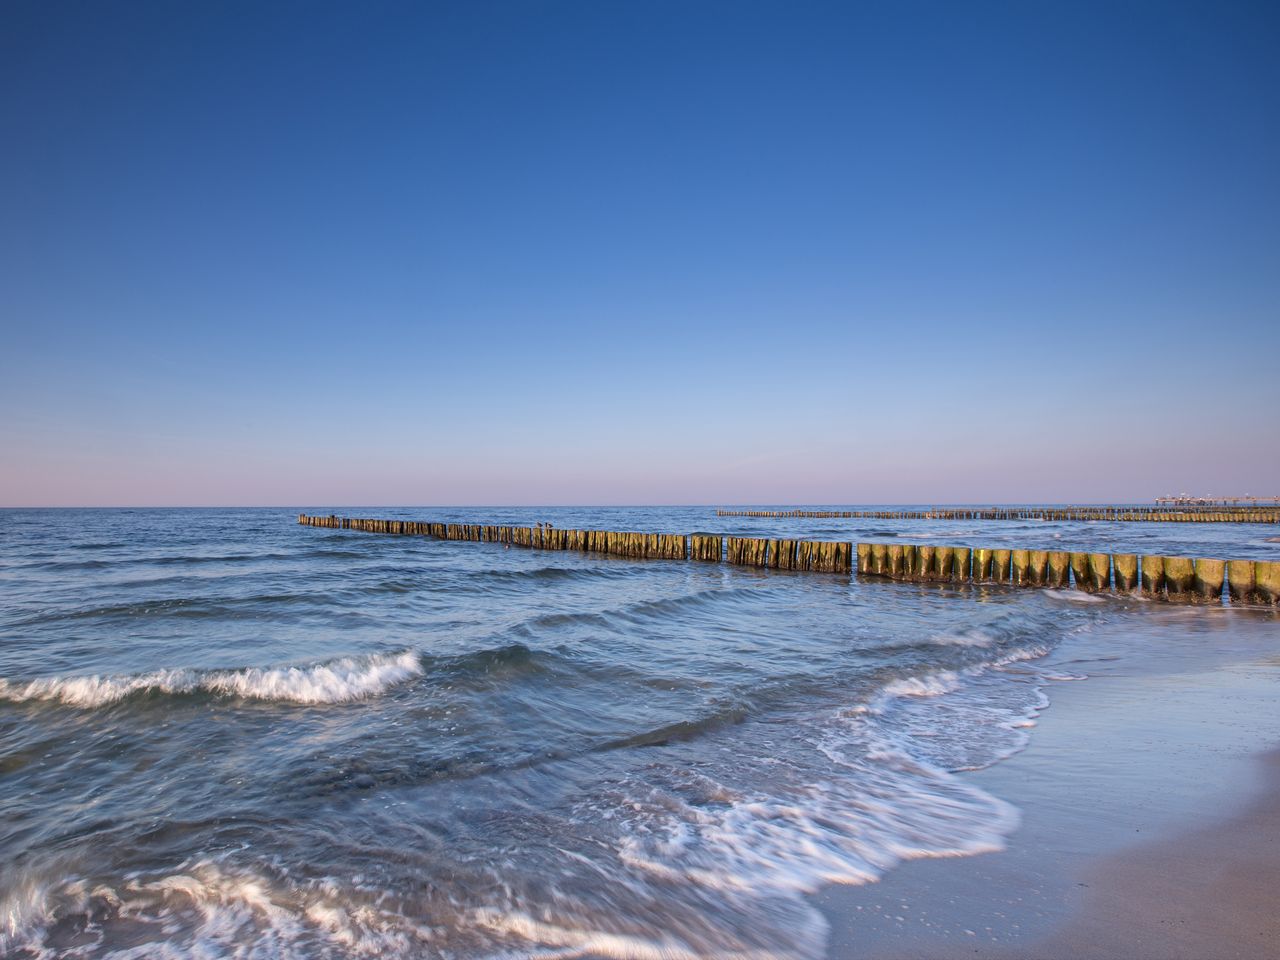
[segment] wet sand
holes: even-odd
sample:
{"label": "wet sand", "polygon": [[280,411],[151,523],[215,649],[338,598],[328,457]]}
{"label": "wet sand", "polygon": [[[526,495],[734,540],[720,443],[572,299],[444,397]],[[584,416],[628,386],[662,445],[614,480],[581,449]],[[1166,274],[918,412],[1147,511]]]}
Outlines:
{"label": "wet sand", "polygon": [[1266,769],[1264,793],[1251,809],[1225,823],[1142,846],[1107,858],[1088,871],[1074,903],[1073,915],[1066,925],[1025,951],[1001,948],[996,956],[1027,955],[1039,957],[1270,958],[1280,955],[1280,764],[1280,753],[1273,753],[1260,760]]}
{"label": "wet sand", "polygon": [[[1055,684],[1048,692],[1052,700],[1023,754],[971,776],[976,783],[1022,810],[1022,825],[1002,852],[975,857],[907,862],[874,885],[827,888],[814,899],[831,926],[828,955],[843,960],[917,958],[1132,958],[1204,960],[1273,960],[1280,951],[1280,743],[1280,623],[1270,617],[1214,617],[1199,625],[1172,611],[1152,625],[1158,635],[1166,625],[1178,632],[1160,648],[1116,623],[1057,652],[1064,671],[1088,673],[1088,681]],[[1118,659],[1093,659],[1114,645]]]}

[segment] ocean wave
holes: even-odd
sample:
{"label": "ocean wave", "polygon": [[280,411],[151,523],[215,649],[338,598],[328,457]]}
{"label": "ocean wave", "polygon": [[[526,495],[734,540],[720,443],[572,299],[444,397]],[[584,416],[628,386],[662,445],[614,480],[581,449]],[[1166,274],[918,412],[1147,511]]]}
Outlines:
{"label": "ocean wave", "polygon": [[882,688],[881,693],[883,697],[934,697],[953,692],[960,687],[960,675],[953,671],[941,671],[918,677],[913,677],[892,681]]}
{"label": "ocean wave", "polygon": [[579,567],[569,566],[545,566],[529,568],[505,569],[491,568],[465,572],[467,579],[480,581],[487,589],[494,583],[524,584],[531,582],[576,581],[634,579],[643,574],[645,569],[626,565],[596,565]]}
{"label": "ocean wave", "polygon": [[[303,561],[315,559],[367,559],[368,554],[356,551],[322,547],[291,552],[248,552],[221,554],[190,554],[138,556],[107,559],[64,559],[43,561],[19,565],[16,569],[38,569],[53,572],[74,571],[153,566],[193,566],[260,561]],[[124,546],[119,543],[94,547],[100,549]],[[91,549],[80,545],[74,549]]]}
{"label": "ocean wave", "polygon": [[152,694],[178,695],[199,693],[244,699],[304,704],[339,703],[368,698],[423,672],[422,660],[416,652],[404,651],[397,653],[343,658],[301,666],[253,667],[231,670],[170,669],[131,675],[99,675],[41,678],[21,682],[0,677],[0,699],[12,702],[51,701],[82,708],[92,708],[112,704],[130,697]]}
{"label": "ocean wave", "polygon": [[620,622],[641,623],[687,613],[692,610],[748,601],[757,592],[751,587],[710,587],[679,595],[654,599],[639,600],[614,607],[585,611],[543,614],[528,619],[520,627],[531,630],[546,629],[577,625],[616,628]]}
{"label": "ocean wave", "polygon": [[[905,859],[967,855],[1000,849],[1019,819],[1016,809],[951,772],[1026,740],[1025,725],[1043,703],[1032,678],[1003,674],[999,666],[1043,655],[1043,647],[986,652],[981,667],[886,678],[879,690],[888,703],[885,716],[807,709],[736,728],[734,710],[655,730],[615,747],[668,745],[637,758],[615,751],[545,775],[559,785],[590,777],[571,805],[530,807],[526,777],[514,796],[496,779],[480,790],[433,791],[425,808],[405,792],[390,807],[371,802],[358,813],[370,832],[343,839],[371,857],[368,842],[420,852],[419,859],[378,858],[376,870],[256,861],[200,860],[100,880],[30,890],[17,902],[9,946],[58,957],[59,935],[79,920],[91,934],[127,938],[127,945],[100,940],[84,951],[93,957],[236,956],[250,942],[262,956],[307,958],[449,956],[611,957],[620,960],[691,960],[695,958],[813,960],[823,955],[827,928],[805,895],[828,883],[869,883]],[[477,673],[554,662],[518,643],[448,658],[418,657],[419,668]],[[445,845],[430,842],[454,800],[461,800],[461,829]],[[283,826],[292,850],[307,850],[323,827],[300,822]],[[686,741],[706,737],[710,750]]]}
{"label": "ocean wave", "polygon": [[245,606],[272,609],[286,605],[313,604],[329,600],[328,595],[306,591],[238,596],[208,596],[161,598],[64,611],[44,612],[14,622],[14,626],[33,626],[70,621],[95,620],[130,620],[143,616],[197,619],[224,617]]}
{"label": "ocean wave", "polygon": [[693,720],[678,721],[602,744],[596,750],[603,751],[641,747],[665,746],[673,742],[687,741],[717,730],[744,722],[749,715],[745,706],[731,706]]}

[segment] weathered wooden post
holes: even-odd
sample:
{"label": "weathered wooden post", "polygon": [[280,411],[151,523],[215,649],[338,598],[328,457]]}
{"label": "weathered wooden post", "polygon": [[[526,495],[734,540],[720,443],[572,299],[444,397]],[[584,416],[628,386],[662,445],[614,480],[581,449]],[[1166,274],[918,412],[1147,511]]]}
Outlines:
{"label": "weathered wooden post", "polygon": [[1247,604],[1255,601],[1255,563],[1251,561],[1232,560],[1228,565],[1227,576],[1230,600]]}
{"label": "weathered wooden post", "polygon": [[767,566],[775,569],[779,568],[781,560],[781,545],[782,541],[775,539],[770,539],[766,541],[767,543]]}
{"label": "weathered wooden post", "polygon": [[1116,593],[1132,593],[1138,586],[1138,559],[1136,554],[1114,554],[1112,558]]}
{"label": "weathered wooden post", "polygon": [[1047,567],[1046,586],[1053,588],[1066,588],[1069,584],[1071,554],[1064,551],[1047,551]]}
{"label": "weathered wooden post", "polygon": [[891,579],[899,580],[903,578],[905,561],[903,545],[899,543],[888,544],[887,551],[887,574]]}
{"label": "weathered wooden post", "polygon": [[871,544],[859,542],[856,547],[857,555],[857,574],[864,575],[871,573]]}
{"label": "weathered wooden post", "polygon": [[1155,598],[1164,596],[1164,557],[1157,555],[1142,555],[1141,560],[1141,588],[1144,595]]}
{"label": "weathered wooden post", "polygon": [[1188,600],[1192,598],[1194,570],[1191,558],[1173,557],[1164,557],[1164,565],[1166,596],[1170,599]]}
{"label": "weathered wooden post", "polygon": [[1109,590],[1111,585],[1111,558],[1109,554],[1103,553],[1089,553],[1089,591],[1094,592],[1104,592]]}
{"label": "weathered wooden post", "polygon": [[915,571],[915,559],[916,547],[912,544],[902,544],[903,556],[903,567],[899,579],[908,580],[912,579]]}
{"label": "weathered wooden post", "polygon": [[889,576],[889,568],[888,545],[883,543],[875,543],[871,545],[871,572],[877,576]]}
{"label": "weathered wooden post", "polygon": [[1012,551],[1008,549],[994,549],[992,553],[992,559],[991,578],[993,582],[1008,583],[1011,578],[1011,557]]}
{"label": "weathered wooden post", "polygon": [[934,553],[933,579],[939,581],[949,581],[952,577],[955,549],[949,546],[937,546]]}
{"label": "weathered wooden post", "polygon": [[992,561],[992,550],[984,548],[973,548],[972,553],[972,582],[982,583],[990,581]]}
{"label": "weathered wooden post", "polygon": [[1200,600],[1208,602],[1220,602],[1224,583],[1225,565],[1224,561],[1217,559],[1196,558],[1194,562],[1193,588],[1195,593]]}
{"label": "weathered wooden post", "polygon": [[1027,584],[1033,586],[1043,586],[1047,580],[1048,551],[1038,550],[1028,551]]}
{"label": "weathered wooden post", "polygon": [[692,559],[705,562],[720,562],[723,554],[723,538],[719,536],[710,534],[692,534],[691,539],[691,555]]}
{"label": "weathered wooden post", "polygon": [[1023,549],[1011,550],[1011,582],[1016,586],[1030,586],[1030,551]]}
{"label": "weathered wooden post", "polygon": [[1076,589],[1088,591],[1090,587],[1088,564],[1089,558],[1087,553],[1081,552],[1070,552],[1069,558],[1071,573]]}
{"label": "weathered wooden post", "polygon": [[914,570],[912,579],[923,582],[933,579],[933,568],[935,549],[932,545],[921,545],[916,547]]}
{"label": "weathered wooden post", "polygon": [[971,548],[965,547],[953,547],[952,580],[956,582],[970,582],[972,578],[973,561]]}
{"label": "weathered wooden post", "polygon": [[1255,596],[1258,602],[1274,605],[1280,604],[1280,562],[1272,561],[1256,561],[1255,566]]}

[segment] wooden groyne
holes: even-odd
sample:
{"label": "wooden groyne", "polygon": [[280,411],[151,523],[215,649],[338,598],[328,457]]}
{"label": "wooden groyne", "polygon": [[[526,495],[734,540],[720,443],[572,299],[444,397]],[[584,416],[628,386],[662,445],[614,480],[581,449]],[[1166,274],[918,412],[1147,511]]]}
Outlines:
{"label": "wooden groyne", "polygon": [[1143,555],[1013,549],[993,549],[895,543],[858,543],[858,574],[907,582],[1002,583],[1025,587],[1072,588],[1093,593],[1140,594],[1149,598],[1186,602],[1220,603],[1225,595],[1232,603],[1280,605],[1280,562]]}
{"label": "wooden groyne", "polygon": [[779,511],[718,509],[715,516],[772,519],[860,519],[991,520],[1100,521],[1280,523],[1280,507],[1252,506],[1226,506],[1172,510],[1160,507],[1126,506],[1082,506],[1057,508],[1025,507],[935,508],[920,510],[867,510],[835,511],[785,510]]}
{"label": "wooden groyne", "polygon": [[1280,562],[1084,552],[894,543],[862,543],[735,537],[710,533],[662,534],[554,528],[548,525],[529,527],[299,515],[299,525],[397,535],[426,536],[447,540],[497,543],[534,549],[569,550],[640,559],[690,560],[769,569],[857,574],[863,577],[909,582],[1004,584],[1014,587],[1072,588],[1093,593],[1140,594],[1153,599],[1188,602],[1280,605]]}

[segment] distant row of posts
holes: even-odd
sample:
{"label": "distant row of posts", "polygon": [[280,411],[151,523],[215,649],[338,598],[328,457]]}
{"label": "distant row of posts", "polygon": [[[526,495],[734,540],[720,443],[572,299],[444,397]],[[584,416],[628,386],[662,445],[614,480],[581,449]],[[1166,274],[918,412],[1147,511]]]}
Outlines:
{"label": "distant row of posts", "polygon": [[298,522],[307,526],[397,535],[428,536],[443,540],[485,542],[548,550],[570,550],[640,559],[686,560],[783,570],[848,573],[854,570],[863,577],[913,582],[972,583],[1082,590],[1090,592],[1138,593],[1151,598],[1182,602],[1221,603],[1225,595],[1232,603],[1280,605],[1280,562],[1018,549],[995,549],[899,543],[862,543],[735,537],[709,533],[663,534],[564,529],[543,525],[531,527],[299,515]]}
{"label": "distant row of posts", "polygon": [[1081,506],[1054,508],[1030,507],[935,508],[919,510],[864,510],[842,511],[786,510],[742,510],[718,509],[715,514],[720,517],[830,519],[943,520],[1011,520],[1092,521],[1195,522],[1280,523],[1280,506],[1224,506],[1175,510],[1158,507],[1128,506]]}

